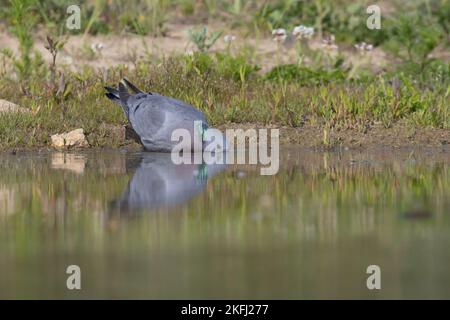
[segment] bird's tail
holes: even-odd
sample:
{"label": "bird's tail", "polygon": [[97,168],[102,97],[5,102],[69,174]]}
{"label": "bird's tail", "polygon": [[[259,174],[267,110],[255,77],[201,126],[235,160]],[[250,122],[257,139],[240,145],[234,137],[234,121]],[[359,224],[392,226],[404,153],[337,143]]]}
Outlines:
{"label": "bird's tail", "polygon": [[130,95],[127,88],[131,89],[132,93],[138,94],[141,93],[145,93],[145,92],[141,90],[125,78],[123,78],[118,85],[118,89],[113,88],[108,86],[104,87],[106,90],[106,96],[111,100],[115,102],[120,104],[120,102],[125,103],[127,103],[126,102]]}
{"label": "bird's tail", "polygon": [[143,91],[138,88],[127,79],[125,78],[124,77],[121,81],[121,83],[125,85],[127,87],[131,89],[131,91],[137,94],[140,93],[144,93]]}
{"label": "bird's tail", "polygon": [[119,91],[118,90],[108,86],[105,86],[104,88],[106,91],[106,97],[107,97],[114,102],[118,104],[121,104],[120,101]]}
{"label": "bird's tail", "polygon": [[130,96],[127,88],[130,88],[132,92],[136,94],[141,93],[145,93],[133,84],[124,77],[118,85],[118,89],[113,88],[108,86],[104,87],[106,91],[106,96],[111,100],[122,107],[127,117],[128,117],[128,107],[127,102]]}
{"label": "bird's tail", "polygon": [[129,117],[129,108],[127,104],[127,101],[130,95],[125,87],[122,83],[119,83],[118,89],[106,86],[104,87],[106,91],[106,97],[107,97],[115,103],[122,107],[123,110],[127,118]]}

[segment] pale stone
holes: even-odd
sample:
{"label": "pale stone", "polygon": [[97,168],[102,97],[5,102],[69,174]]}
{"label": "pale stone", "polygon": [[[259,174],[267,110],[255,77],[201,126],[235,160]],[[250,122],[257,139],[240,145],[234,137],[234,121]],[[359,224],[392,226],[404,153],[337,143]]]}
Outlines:
{"label": "pale stone", "polygon": [[52,146],[58,148],[63,148],[65,144],[65,143],[63,135],[56,134],[51,136]]}
{"label": "pale stone", "polygon": [[88,146],[88,143],[84,134],[84,130],[80,128],[69,132],[67,133],[60,134],[56,134],[51,136],[52,146],[56,148],[71,147],[84,147]]}
{"label": "pale stone", "polygon": [[66,133],[65,138],[65,145],[68,147],[74,147],[72,146],[83,147],[88,145],[87,141],[84,134],[84,130],[80,128],[72,131],[68,133]]}
{"label": "pale stone", "polygon": [[0,99],[0,112],[30,112],[30,110],[26,109],[15,104],[11,102],[6,100]]}

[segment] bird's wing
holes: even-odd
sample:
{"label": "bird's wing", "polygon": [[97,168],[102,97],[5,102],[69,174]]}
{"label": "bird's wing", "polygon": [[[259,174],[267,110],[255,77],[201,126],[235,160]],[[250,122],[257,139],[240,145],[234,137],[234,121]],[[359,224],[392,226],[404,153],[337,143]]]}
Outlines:
{"label": "bird's wing", "polygon": [[181,118],[183,118],[186,120],[200,120],[206,123],[206,119],[203,113],[197,109],[183,101],[173,98],[164,96],[154,93],[151,99],[157,101],[159,106],[169,111],[174,112]]}
{"label": "bird's wing", "polygon": [[188,123],[197,120],[202,121],[206,123],[206,118],[202,113],[191,106],[178,100],[158,95],[147,95],[146,97],[136,100],[133,104],[129,106],[130,110],[130,121],[134,129],[139,135],[142,138],[150,138],[162,130],[173,128],[184,123]]}
{"label": "bird's wing", "polygon": [[132,112],[130,112],[130,122],[133,128],[136,132],[141,138],[149,138],[153,136],[160,130],[163,128],[166,120],[166,111],[160,108],[156,107],[152,104],[143,99],[143,100],[139,102],[132,108]]}

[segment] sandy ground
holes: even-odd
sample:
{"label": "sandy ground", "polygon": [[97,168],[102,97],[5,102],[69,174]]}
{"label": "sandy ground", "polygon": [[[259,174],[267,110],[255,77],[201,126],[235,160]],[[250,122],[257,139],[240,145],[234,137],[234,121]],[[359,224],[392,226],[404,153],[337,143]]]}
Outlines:
{"label": "sandy ground", "polygon": [[[193,44],[189,42],[187,31],[191,29],[197,29],[202,26],[169,24],[166,37],[141,36],[130,34],[116,35],[112,34],[92,36],[75,35],[67,37],[67,43],[57,58],[57,64],[77,69],[84,65],[89,65],[99,69],[122,64],[133,67],[135,62],[141,58],[147,58],[169,56],[173,54],[188,54],[196,50]],[[237,31],[229,32],[225,31],[222,36],[216,43],[211,51],[222,51],[227,50],[228,45],[224,40],[225,35],[232,34],[237,37],[230,47],[231,52],[236,52],[243,48],[249,48],[253,52],[254,62],[261,67],[261,72],[267,71],[278,63],[295,63],[297,59],[297,54],[294,46],[289,42],[284,45],[277,46],[270,33],[262,34],[259,38],[242,36]],[[377,72],[385,67],[388,59],[386,53],[377,48],[367,57],[361,57],[354,48],[341,46],[339,51],[351,61],[362,60],[372,69]],[[0,48],[9,48],[18,54],[18,41],[3,29],[0,33]],[[44,47],[46,34],[38,31],[35,36],[35,47],[42,55],[46,61],[50,62],[51,56]],[[321,49],[321,40],[312,38],[309,45],[314,49]],[[222,26],[210,27],[210,30],[225,30]],[[103,49],[98,50],[99,46]]]}

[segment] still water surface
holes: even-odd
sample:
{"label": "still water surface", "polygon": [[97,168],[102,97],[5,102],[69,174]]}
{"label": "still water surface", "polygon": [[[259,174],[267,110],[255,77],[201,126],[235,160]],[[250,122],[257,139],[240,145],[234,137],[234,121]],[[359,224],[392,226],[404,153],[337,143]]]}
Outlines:
{"label": "still water surface", "polygon": [[[280,172],[274,176],[261,176],[256,166],[185,165],[177,167],[171,163],[169,155],[112,151],[77,153],[35,153],[15,155],[0,155],[0,298],[274,298],[296,299],[301,298],[450,298],[450,150],[400,150],[352,151],[325,153],[286,147],[281,153]],[[80,266],[82,274],[82,291],[69,291],[66,287],[66,267],[73,264]],[[366,267],[379,264],[382,274],[382,289],[370,292],[366,286]]]}

